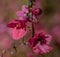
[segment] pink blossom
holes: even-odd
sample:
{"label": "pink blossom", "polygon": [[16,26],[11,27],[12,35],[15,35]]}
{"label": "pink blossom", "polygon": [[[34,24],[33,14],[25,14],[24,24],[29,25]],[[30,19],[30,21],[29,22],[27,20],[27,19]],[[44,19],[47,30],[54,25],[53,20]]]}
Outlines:
{"label": "pink blossom", "polygon": [[20,15],[24,12],[21,11],[17,11],[16,14],[18,16],[22,16]]}
{"label": "pink blossom", "polygon": [[18,19],[23,20],[25,20],[25,22],[28,18],[27,14],[29,13],[28,9],[26,5],[23,5],[22,7],[22,11],[17,11],[16,14],[18,17]]}
{"label": "pink blossom", "polygon": [[9,29],[9,31],[8,31],[10,35],[11,35],[14,40],[18,40],[22,38],[26,35],[27,31],[24,30],[26,29],[18,29],[18,30],[14,28],[13,29]]}
{"label": "pink blossom", "polygon": [[41,14],[42,14],[42,9],[38,8],[32,8],[32,11],[33,15],[38,16]]}
{"label": "pink blossom", "polygon": [[25,25],[26,26],[24,21],[18,20],[15,20],[11,21],[8,25],[8,31],[10,35],[11,35],[14,40],[18,40],[26,35],[27,31],[24,29],[26,29]]}
{"label": "pink blossom", "polygon": [[49,35],[47,35],[42,32],[41,32],[37,34],[36,33],[34,37],[30,38],[28,42],[29,44],[32,48],[34,52],[38,54],[38,53],[41,54],[50,52],[52,49],[53,48],[49,45],[51,41],[50,37],[51,39],[51,36]]}
{"label": "pink blossom", "polygon": [[29,13],[28,9],[29,8],[25,5],[22,6],[22,11],[25,13]]}
{"label": "pink blossom", "polygon": [[[25,21],[27,21],[32,22],[32,17],[34,19],[33,22],[38,22],[37,21],[38,16],[42,13],[42,10],[39,8],[33,6],[31,10],[31,8],[26,6],[27,5],[23,5],[22,7],[22,11],[17,11],[16,14],[18,17],[18,19]],[[33,16],[30,15],[34,14],[33,15]]]}
{"label": "pink blossom", "polygon": [[38,54],[42,54],[50,52],[52,49],[52,47],[48,45],[40,45],[40,43],[36,45],[33,49],[34,52]]}
{"label": "pink blossom", "polygon": [[25,22],[28,18],[27,14],[22,11],[17,11],[16,14],[17,15],[19,20],[24,20]]}
{"label": "pink blossom", "polygon": [[41,0],[35,0],[34,5],[32,7],[32,13],[36,16],[43,14],[42,13],[42,9],[40,5],[41,4]]}

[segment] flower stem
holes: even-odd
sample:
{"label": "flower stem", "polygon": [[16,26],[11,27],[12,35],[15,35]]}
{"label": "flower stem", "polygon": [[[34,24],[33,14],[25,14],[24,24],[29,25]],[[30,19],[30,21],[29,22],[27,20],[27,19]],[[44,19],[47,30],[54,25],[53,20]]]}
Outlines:
{"label": "flower stem", "polygon": [[26,45],[25,40],[23,37],[22,41],[24,45]]}
{"label": "flower stem", "polygon": [[32,37],[34,37],[35,32],[34,27],[34,23],[32,21]]}
{"label": "flower stem", "polygon": [[17,50],[15,44],[15,42],[13,46],[13,47],[16,52],[17,52]]}
{"label": "flower stem", "polygon": [[[32,37],[34,37],[35,31],[34,26],[33,19],[32,17]],[[33,0],[30,0],[31,8],[33,5]],[[33,13],[32,16],[33,17]]]}
{"label": "flower stem", "polygon": [[3,57],[3,52],[1,56],[2,57]]}

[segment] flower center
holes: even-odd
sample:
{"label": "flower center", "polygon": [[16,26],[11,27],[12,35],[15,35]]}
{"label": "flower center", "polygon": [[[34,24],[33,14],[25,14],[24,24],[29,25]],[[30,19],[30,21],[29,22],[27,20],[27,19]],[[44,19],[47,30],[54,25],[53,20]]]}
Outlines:
{"label": "flower center", "polygon": [[40,42],[41,45],[45,44],[46,42],[45,38],[38,38],[37,41]]}
{"label": "flower center", "polygon": [[41,45],[46,44],[46,42],[45,38],[41,37],[37,37],[39,38],[35,40],[34,45],[35,47],[36,45],[36,44],[40,43]]}
{"label": "flower center", "polygon": [[15,27],[16,29],[20,29],[21,27],[21,25],[17,23]]}

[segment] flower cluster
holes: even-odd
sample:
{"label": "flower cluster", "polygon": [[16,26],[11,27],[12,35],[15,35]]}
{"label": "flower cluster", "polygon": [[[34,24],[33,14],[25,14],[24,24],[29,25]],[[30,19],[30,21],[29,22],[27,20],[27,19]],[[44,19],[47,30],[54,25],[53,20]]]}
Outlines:
{"label": "flower cluster", "polygon": [[34,22],[37,21],[38,17],[42,12],[42,10],[40,8],[34,7],[34,4],[31,8],[30,4],[29,6],[24,5],[23,4],[22,9],[21,11],[17,11],[16,14],[18,17],[18,18],[13,20],[9,22],[7,26],[9,27],[7,28],[10,28],[9,32],[11,36],[12,34],[12,38],[16,40],[17,40],[25,36],[27,32],[26,27],[27,26],[26,23],[28,22],[32,23],[30,22]]}
{"label": "flower cluster", "polygon": [[40,32],[35,34],[35,32],[34,27],[35,29],[34,25],[38,20],[39,14],[40,16],[42,12],[41,8],[37,7],[37,6],[34,2],[37,2],[34,0],[33,3],[31,3],[32,1],[33,0],[30,1],[31,5],[27,5],[29,6],[24,5],[22,6],[22,10],[21,11],[17,11],[16,14],[18,18],[11,21],[7,24],[9,34],[11,35],[14,40],[18,40],[24,37],[27,33],[27,28],[26,30],[27,26],[27,24],[26,26],[27,22],[33,23],[32,24],[32,33],[33,35],[30,39],[29,37],[28,43],[31,47],[34,52],[38,54],[41,54],[49,52],[53,49],[52,48],[50,45],[51,40],[51,36],[47,34],[43,33],[45,32]]}
{"label": "flower cluster", "polygon": [[38,17],[42,12],[43,11],[39,8],[29,6],[23,5],[22,7],[22,11],[17,11],[16,14],[17,15],[19,20],[27,21],[32,22],[32,18],[34,20],[38,19]]}

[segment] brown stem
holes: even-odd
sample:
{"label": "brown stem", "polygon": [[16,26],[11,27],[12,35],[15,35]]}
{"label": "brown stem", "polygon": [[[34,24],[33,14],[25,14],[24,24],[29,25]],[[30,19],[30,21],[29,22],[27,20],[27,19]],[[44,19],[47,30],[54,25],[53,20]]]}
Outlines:
{"label": "brown stem", "polygon": [[34,37],[35,32],[34,27],[34,23],[32,21],[32,37]]}
{"label": "brown stem", "polygon": [[3,57],[3,52],[1,56],[2,57]]}
{"label": "brown stem", "polygon": [[[32,37],[34,37],[35,32],[34,27],[33,18],[32,19]],[[31,4],[31,8],[33,5],[33,4],[32,0],[29,0]],[[32,15],[31,17],[33,17],[33,14]]]}
{"label": "brown stem", "polygon": [[16,52],[17,52],[17,47],[15,46],[15,42],[13,46],[13,47]]}
{"label": "brown stem", "polygon": [[22,41],[24,45],[26,45],[25,40],[23,37]]}

